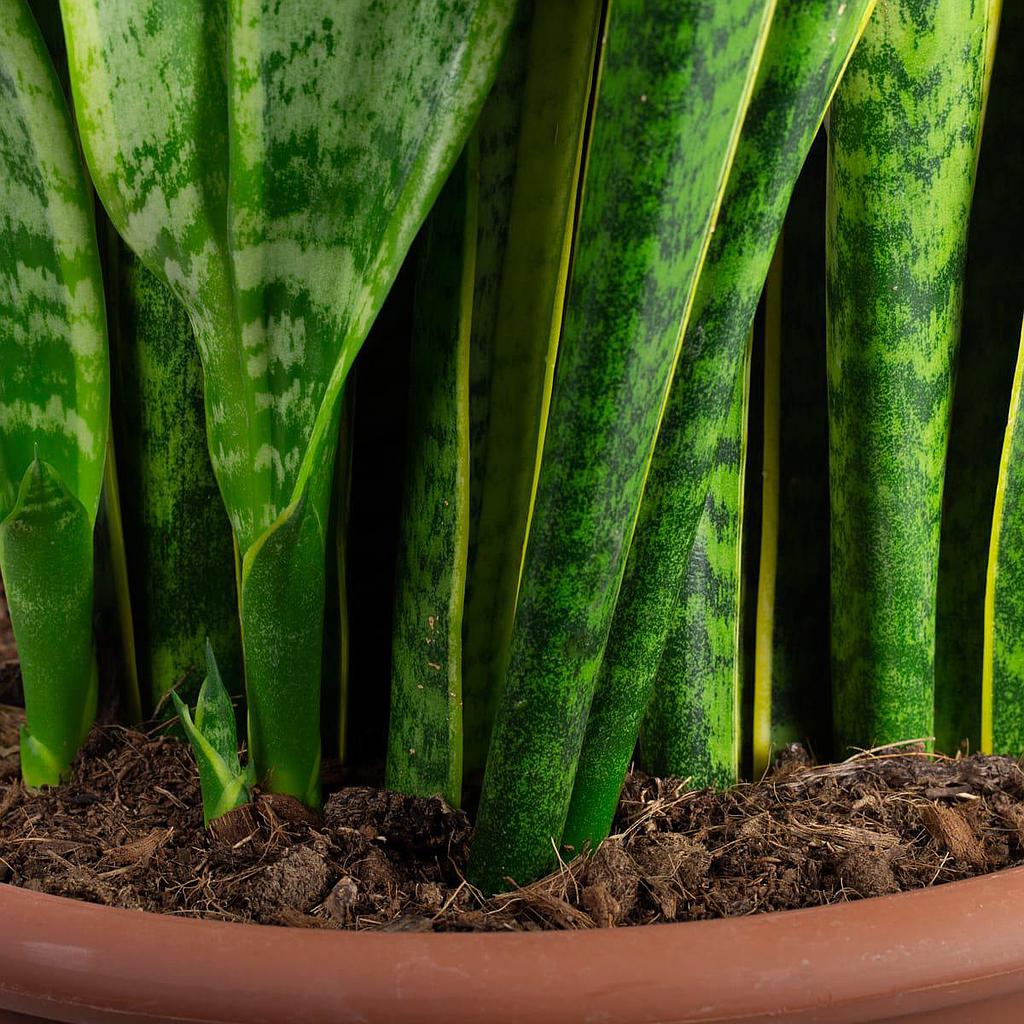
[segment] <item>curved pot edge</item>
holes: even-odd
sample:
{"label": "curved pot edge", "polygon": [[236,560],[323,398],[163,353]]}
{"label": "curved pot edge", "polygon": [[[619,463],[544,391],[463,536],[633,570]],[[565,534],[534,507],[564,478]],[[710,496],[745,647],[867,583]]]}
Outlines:
{"label": "curved pot edge", "polygon": [[842,1022],[899,1020],[912,1013],[917,1022],[961,1019],[973,1001],[998,999],[1015,1008],[1006,1020],[1024,1019],[1024,867],[977,878],[871,900],[750,917],[583,932],[436,934],[317,931],[205,921],[101,907],[0,885],[0,1008],[67,1021],[301,1021],[494,1022],[600,1019],[608,1024],[755,1020],[782,1014],[790,1020]]}

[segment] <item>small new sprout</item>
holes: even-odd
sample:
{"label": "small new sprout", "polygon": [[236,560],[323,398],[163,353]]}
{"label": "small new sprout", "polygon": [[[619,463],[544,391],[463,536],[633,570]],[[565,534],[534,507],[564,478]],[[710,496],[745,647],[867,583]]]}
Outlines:
{"label": "small new sprout", "polygon": [[240,766],[234,709],[220,674],[212,648],[207,641],[207,675],[198,695],[194,721],[185,705],[173,690],[171,695],[183,729],[192,747],[197,763],[200,779],[205,825],[249,801],[250,775]]}

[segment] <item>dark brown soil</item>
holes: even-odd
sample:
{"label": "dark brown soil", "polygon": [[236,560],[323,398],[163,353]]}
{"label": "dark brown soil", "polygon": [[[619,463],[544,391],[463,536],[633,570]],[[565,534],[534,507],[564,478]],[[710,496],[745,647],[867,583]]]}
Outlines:
{"label": "dark brown soil", "polygon": [[809,767],[799,748],[784,752],[768,779],[720,793],[633,772],[626,784],[613,836],[590,858],[578,858],[541,882],[486,900],[463,879],[471,830],[468,818],[437,799],[413,798],[361,785],[335,789],[318,818],[290,799],[265,795],[204,831],[194,762],[188,747],[173,739],[112,726],[97,727],[79,758],[68,786],[29,795],[18,780],[19,673],[5,606],[0,592],[0,882],[109,905],[185,915],[321,928],[452,930],[571,929],[729,916],[826,904],[935,885],[1024,863],[1024,770],[1010,758],[978,756],[954,759],[899,752],[866,754],[841,764]]}
{"label": "dark brown soil", "polygon": [[176,914],[321,928],[475,930],[595,927],[717,917],[825,904],[934,885],[1024,862],[1024,772],[1012,759],[976,756],[956,760],[903,753],[865,755],[839,765],[807,767],[797,758],[784,758],[767,780],[720,793],[633,773],[626,786],[614,835],[588,860],[576,860],[545,881],[487,900],[463,881],[470,829],[467,817],[436,799],[413,798],[366,787],[341,788],[329,796],[321,819],[287,798],[263,796],[204,832],[194,766],[189,749],[174,739],[109,726],[96,729],[77,763],[72,781],[61,789],[28,795],[19,782],[15,747],[21,711],[0,710],[0,882],[105,904]]}

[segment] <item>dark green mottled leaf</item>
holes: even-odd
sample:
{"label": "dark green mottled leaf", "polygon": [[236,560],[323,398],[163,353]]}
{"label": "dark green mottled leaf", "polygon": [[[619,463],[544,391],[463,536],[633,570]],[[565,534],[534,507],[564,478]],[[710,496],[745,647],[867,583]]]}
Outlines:
{"label": "dark green mottled leaf", "polygon": [[[590,766],[578,788],[577,813],[590,824],[576,826],[597,841],[609,826],[663,652],[675,604],[703,506],[718,441],[731,405],[737,372],[792,189],[834,89],[870,11],[871,0],[780,0],[776,9],[715,230],[701,276],[652,465],[590,717],[583,760]],[[670,717],[647,716],[645,726],[649,750],[671,750],[683,725]],[[657,705],[665,710],[686,704],[683,697]],[[651,763],[659,773],[668,768]]]}
{"label": "dark green mottled leaf", "polygon": [[[504,225],[500,272],[495,286],[490,276],[477,282],[483,307],[474,302],[474,339],[473,358],[486,364],[486,378],[478,383],[478,404],[486,407],[486,429],[478,428],[481,452],[474,457],[477,479],[475,556],[471,558],[467,587],[465,630],[465,752],[467,776],[477,779],[482,771],[507,654],[562,319],[582,163],[582,151],[602,6],[601,0],[548,0],[523,5],[533,11],[526,50],[519,124],[504,168],[509,180],[508,220]],[[497,131],[504,119],[488,105],[477,130],[482,140]],[[491,248],[494,231],[490,228],[481,239]]]}
{"label": "dark green mottled leaf", "polygon": [[410,379],[405,481],[397,563],[392,646],[391,701],[386,777],[388,789],[425,796],[441,793],[452,807],[460,805],[462,780],[462,633],[468,545],[469,457],[469,361],[477,224],[477,153],[472,140],[427,220],[419,244]]}
{"label": "dark green mottled leaf", "polygon": [[986,54],[986,3],[982,0],[887,0],[877,8],[833,102],[830,119],[827,230],[828,357],[830,424],[832,645],[836,751],[933,736],[936,595],[940,519],[953,370],[960,327],[968,221],[979,141]]}
{"label": "dark green mottled leaf", "polygon": [[185,693],[195,693],[204,675],[205,642],[212,642],[233,692],[241,693],[242,671],[232,533],[210,466],[202,404],[202,373],[191,325],[179,301],[121,244],[108,264],[114,277],[111,339],[120,508],[124,523],[135,641],[142,687],[151,707],[185,680]]}
{"label": "dark green mottled leaf", "polygon": [[936,639],[936,747],[951,754],[965,741],[971,751],[978,749],[980,733],[984,593],[991,523],[1007,409],[1009,405],[1024,292],[1024,261],[1020,257],[1020,239],[1024,234],[1024,192],[1014,180],[1024,165],[1024,73],[1020,56],[1024,41],[1024,3],[1004,4],[986,113],[968,241],[963,323],[951,419],[939,561]]}
{"label": "dark green mottled leaf", "polygon": [[549,868],[564,825],[596,674],[601,660],[657,432],[699,273],[763,45],[773,4],[760,0],[670,2],[616,0],[609,18],[566,315],[505,680],[491,744],[470,867],[472,882],[493,892],[511,878],[525,884]]}
{"label": "dark green mottled leaf", "polygon": [[[731,409],[719,442],[704,509],[676,603],[648,714],[656,724],[668,718],[677,723],[677,730],[669,736],[658,724],[649,736],[641,729],[641,758],[676,777],[688,778],[693,787],[734,785],[738,777],[741,734],[739,713],[742,664],[740,613],[743,514],[749,362],[745,361],[737,380]],[[652,742],[667,743],[668,748],[652,749]]]}

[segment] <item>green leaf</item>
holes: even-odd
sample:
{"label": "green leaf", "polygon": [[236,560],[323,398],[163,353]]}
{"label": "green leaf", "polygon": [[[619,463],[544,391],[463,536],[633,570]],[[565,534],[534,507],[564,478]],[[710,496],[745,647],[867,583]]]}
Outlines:
{"label": "green leaf", "polygon": [[[715,230],[709,246],[645,490],[641,510],[590,715],[589,736],[581,761],[589,766],[578,787],[577,812],[589,822],[576,824],[576,835],[586,833],[596,844],[609,826],[661,658],[704,502],[715,453],[732,401],[739,366],[791,192],[832,94],[872,7],[871,0],[843,3],[832,0],[780,0],[775,12]],[[648,750],[670,750],[684,725],[672,717],[646,719]],[[685,695],[660,707],[685,706]]]}
{"label": "green leaf", "polygon": [[104,472],[104,483],[95,531],[96,549],[94,568],[98,584],[94,596],[95,616],[101,632],[107,623],[116,623],[110,634],[116,635],[121,656],[118,674],[121,683],[120,694],[124,719],[131,724],[140,725],[143,721],[142,698],[139,684],[135,625],[130,596],[128,558],[125,542],[115,446],[112,427],[108,432],[108,449]]}
{"label": "green leaf", "polygon": [[984,603],[984,632],[981,707],[981,752],[1019,756],[1024,747],[1024,585],[1024,554],[1021,549],[1024,535],[1024,436],[1020,416],[1024,392],[1024,334],[1022,330],[995,496]]}
{"label": "green leaf", "polygon": [[205,649],[206,677],[200,689],[195,711],[195,727],[202,732],[212,747],[226,763],[237,762],[238,746],[235,717],[230,696],[224,685],[212,645],[208,641]]}
{"label": "green leaf", "polygon": [[138,664],[146,700],[152,708],[176,685],[181,693],[194,694],[202,680],[206,642],[214,644],[233,692],[241,692],[242,668],[232,533],[211,469],[202,406],[202,371],[192,329],[183,307],[164,285],[115,237],[107,261],[111,279],[111,338],[120,507],[123,518]]}
{"label": "green leaf", "polygon": [[1024,262],[1020,258],[1020,240],[1024,233],[1024,191],[1008,186],[1024,163],[1024,68],[1019,56],[1024,42],[1024,4],[1008,2],[1003,11],[985,119],[968,239],[963,322],[951,418],[939,560],[936,637],[936,747],[952,754],[966,741],[969,751],[980,749],[985,588],[992,513],[1017,351],[1024,284]]}
{"label": "green leaf", "polygon": [[[467,777],[476,778],[482,771],[508,651],[528,523],[543,440],[562,318],[583,159],[583,145],[603,3],[597,0],[546,0],[522,5],[530,13],[528,38],[522,48],[522,70],[517,82],[521,103],[516,129],[502,136],[513,140],[502,163],[491,161],[510,184],[506,221],[502,222],[500,271],[477,286],[484,322],[477,324],[480,302],[474,306],[474,358],[485,364],[477,385],[477,404],[486,407],[486,426],[477,426],[481,454],[475,455],[476,532],[467,585],[465,636],[465,752]],[[477,128],[482,144],[506,125],[505,105],[487,104]]]}
{"label": "green leaf", "polygon": [[39,28],[52,61],[65,97],[70,98],[70,85],[68,77],[67,57],[60,11],[59,0],[28,0],[28,5]]}
{"label": "green leaf", "polygon": [[392,643],[391,712],[389,723],[386,780],[388,789],[426,796],[441,793],[451,806],[460,806],[462,781],[462,632],[468,543],[469,455],[469,358],[477,224],[477,153],[473,138],[427,220],[419,244],[411,360],[405,479],[398,547]]}
{"label": "green leaf", "polygon": [[510,877],[525,884],[551,866],[565,820],[588,710],[659,425],[702,261],[752,85],[773,5],[765,0],[732,0],[726,3],[617,0],[609,16],[571,283],[505,681],[488,760],[470,868],[473,884],[494,892]]}
{"label": "green leaf", "polygon": [[20,482],[38,450],[94,519],[101,489],[106,446],[109,386],[103,294],[90,195],[76,147],[69,112],[41,36],[24,0],[9,0],[0,15],[0,373],[0,519],[12,510]]}
{"label": "green leaf", "polygon": [[823,230],[826,166],[825,140],[822,132],[796,186],[765,293],[765,347],[761,532],[757,582],[752,763],[754,778],[760,778],[770,765],[773,753],[794,742],[805,742],[819,760],[829,757],[832,731],[830,687],[828,420],[825,351],[825,251]]}
{"label": "green leaf", "polygon": [[66,486],[53,467],[36,459],[25,472],[13,510],[0,522],[0,563],[22,671],[27,723],[21,734],[22,775],[28,786],[57,785],[66,776],[76,751],[94,722],[97,697],[97,671],[92,638],[93,524],[88,511]]}
{"label": "green leaf", "polygon": [[178,693],[172,690],[171,697],[182,727],[192,747],[197,763],[203,800],[204,822],[207,826],[214,819],[247,802],[249,798],[249,775],[240,767],[234,708],[223,682],[212,647],[207,643],[206,652],[207,674],[199,693],[194,722]]}
{"label": "green leaf", "polygon": [[28,6],[21,0],[0,5],[0,561],[22,666],[28,726],[22,737],[22,771],[28,785],[55,784],[65,773],[96,712],[96,674],[92,636],[93,529],[98,509],[107,445],[109,385],[103,293],[93,219],[92,199],[79,156],[70,115],[55,70]]}
{"label": "green leaf", "polygon": [[836,752],[933,736],[936,593],[941,509],[954,362],[959,337],[968,223],[980,134],[986,63],[986,5],[932,0],[892,0],[881,5],[869,25],[832,104],[830,118],[827,229],[828,364],[830,425],[832,650]]}
{"label": "green leaf", "polygon": [[519,0],[496,78],[474,128],[477,139],[479,175],[477,258],[471,338],[470,380],[470,444],[469,589],[466,600],[472,600],[472,580],[478,549],[477,539],[483,481],[487,459],[494,334],[500,296],[502,269],[507,241],[523,106],[523,91],[529,51],[530,32],[536,0]]}
{"label": "green leaf", "polygon": [[[300,492],[313,470],[321,471],[334,447],[313,442],[330,435],[341,384],[409,245],[466,136],[489,82],[509,16],[510,0],[482,0],[457,6],[435,3],[406,7],[342,3],[274,7],[259,0],[233,0],[226,25],[222,5],[202,0],[169,5],[153,0],[63,0],[74,95],[85,151],[101,198],[118,230],[143,260],[182,297],[195,325],[206,374],[206,403],[215,468],[243,553]],[[228,68],[218,57],[227,46]]]}
{"label": "green leaf", "polygon": [[[492,79],[512,9],[511,0],[480,0],[464,4],[429,3],[415,7],[348,3],[292,5],[286,14],[259,0],[240,0],[232,5],[229,102],[231,107],[229,237],[237,305],[249,370],[259,389],[281,397],[297,390],[280,411],[277,435],[252,454],[268,489],[275,512],[298,495],[309,476],[319,474],[328,458],[317,440],[332,433],[340,387],[415,234],[462,147]],[[266,505],[264,496],[251,507],[258,519]],[[310,29],[312,11],[323,20]],[[303,422],[311,411],[316,423]],[[305,349],[306,359],[292,360]]]}
{"label": "green leaf", "polygon": [[[744,534],[744,481],[746,466],[749,389],[749,354],[742,363],[725,427],[719,441],[704,508],[673,613],[670,628],[647,714],[654,728],[640,730],[641,763],[657,767],[657,772],[688,779],[691,787],[729,787],[738,781],[741,736],[740,704],[743,658],[740,629],[741,574]],[[676,724],[676,731],[668,734],[662,725],[667,720]],[[653,744],[668,742],[668,746],[660,749]]]}
{"label": "green leaf", "polygon": [[272,791],[290,794],[312,806],[319,804],[321,644],[325,594],[324,525],[309,500],[301,499],[284,511],[279,519],[244,556],[242,567],[241,626],[249,695],[248,705],[250,754],[259,781]]}
{"label": "green leaf", "polygon": [[[288,623],[277,623],[270,565],[279,557],[285,580],[304,573],[323,601],[323,542],[344,381],[409,246],[463,145],[490,84],[512,14],[513,0],[473,0],[410,5],[231,0],[226,9],[212,0],[62,0],[74,94],[87,160],[112,221],[141,259],[181,297],[190,313],[203,361],[207,420],[213,466],[244,559],[241,598],[248,688],[257,774],[272,786],[298,785],[307,796],[310,732],[302,730],[292,743],[270,720],[278,689],[301,701],[305,730],[316,720],[317,695],[296,664],[269,655],[280,638],[318,681],[323,618]],[[320,546],[265,543],[300,504],[320,536]],[[245,575],[258,548],[263,579],[250,587]],[[273,663],[285,676],[260,674]]]}

